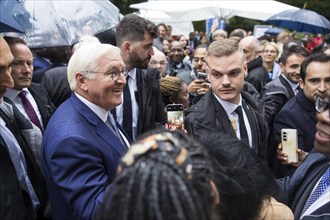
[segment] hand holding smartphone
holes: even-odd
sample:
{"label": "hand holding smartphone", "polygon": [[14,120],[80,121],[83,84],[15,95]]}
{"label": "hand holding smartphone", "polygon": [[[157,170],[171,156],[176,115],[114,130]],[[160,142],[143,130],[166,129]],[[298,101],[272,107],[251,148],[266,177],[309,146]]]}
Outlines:
{"label": "hand holding smartphone", "polygon": [[298,162],[298,156],[297,152],[298,144],[297,130],[295,129],[282,129],[281,131],[281,135],[282,151],[286,153],[288,156],[289,163],[290,162],[294,162],[294,163]]}
{"label": "hand holding smartphone", "polygon": [[166,106],[167,116],[168,129],[171,130],[184,130],[184,116],[183,105],[181,104],[170,104]]}

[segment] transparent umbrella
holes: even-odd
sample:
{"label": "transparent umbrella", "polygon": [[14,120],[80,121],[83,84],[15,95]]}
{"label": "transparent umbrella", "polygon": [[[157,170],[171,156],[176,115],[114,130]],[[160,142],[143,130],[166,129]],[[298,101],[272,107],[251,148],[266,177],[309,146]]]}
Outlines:
{"label": "transparent umbrella", "polygon": [[[24,30],[26,35],[26,40],[30,48],[52,47],[61,46],[70,46],[79,41],[80,38],[84,35],[94,35],[105,31],[115,27],[119,21],[119,9],[107,0],[90,1],[86,0],[77,1],[59,0],[54,1],[48,0],[39,1],[37,0],[15,0],[1,0],[1,7],[7,7],[6,10],[10,11],[13,17]],[[15,2],[15,4],[10,4],[7,2]]]}

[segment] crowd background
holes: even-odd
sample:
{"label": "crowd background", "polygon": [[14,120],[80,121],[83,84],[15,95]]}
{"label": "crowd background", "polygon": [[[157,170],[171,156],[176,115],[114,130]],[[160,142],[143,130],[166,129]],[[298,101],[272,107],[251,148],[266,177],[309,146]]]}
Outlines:
{"label": "crowd background", "polygon": [[[1,198],[4,202],[0,212],[4,219],[107,219],[111,214],[113,219],[170,219],[174,216],[180,219],[287,219],[309,219],[321,214],[324,219],[329,218],[329,146],[329,135],[330,48],[330,35],[305,34],[301,37],[292,32],[285,31],[275,36],[263,35],[257,39],[249,29],[241,27],[225,31],[214,25],[209,33],[194,31],[187,36],[171,34],[171,26],[164,23],[155,24],[134,14],[127,14],[119,23],[116,30],[99,36],[81,36],[81,41],[71,47],[29,49],[24,40],[11,37],[1,38],[1,100],[0,104],[1,146],[3,161],[8,170],[1,170],[3,188]],[[297,162],[289,161],[287,155],[281,151],[281,137],[280,132],[282,128],[295,128],[298,133]],[[171,131],[167,131],[166,104],[183,104],[185,122]],[[315,185],[323,185],[323,178],[327,181],[319,201],[307,203]],[[14,184],[5,181],[8,175]],[[171,177],[173,181],[163,184]]]}

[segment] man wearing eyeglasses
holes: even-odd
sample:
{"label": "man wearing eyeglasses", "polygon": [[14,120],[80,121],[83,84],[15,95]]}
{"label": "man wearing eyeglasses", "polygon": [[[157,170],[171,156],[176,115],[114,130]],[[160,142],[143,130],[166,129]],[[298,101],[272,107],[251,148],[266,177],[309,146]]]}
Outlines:
{"label": "man wearing eyeglasses", "polygon": [[61,104],[50,120],[44,134],[42,145],[42,164],[53,211],[53,220],[74,219],[94,219],[95,212],[116,173],[118,162],[128,149],[130,139],[125,132],[109,112],[122,102],[122,94],[126,81],[124,69],[125,65],[121,57],[119,48],[113,46],[109,44],[91,43],[85,43],[74,53],[69,62],[67,71],[68,81],[73,92],[70,98]]}
{"label": "man wearing eyeglasses", "polygon": [[287,197],[285,202],[288,204],[294,213],[295,219],[306,220],[318,219],[319,220],[326,220],[330,219],[330,102],[329,104],[330,96],[330,90],[327,90],[323,97],[317,95],[315,106],[317,112],[316,117],[317,121],[316,125],[315,140],[314,148],[307,156],[291,177],[287,177],[278,181]]}
{"label": "man wearing eyeglasses", "polygon": [[[277,115],[274,120],[273,128],[276,147],[281,141],[281,129],[288,128],[297,129],[298,133],[298,152],[304,151],[306,152],[310,152],[314,146],[316,127],[315,129],[316,119],[315,114],[316,116],[315,104],[317,97],[325,97],[326,93],[330,90],[330,56],[321,53],[312,55],[302,62],[300,70],[300,77],[299,81],[301,90],[298,94],[289,100],[283,107]],[[278,177],[292,175],[296,167],[299,166],[299,163],[293,163],[290,161],[284,160],[280,157],[283,166],[281,172],[276,173]]]}

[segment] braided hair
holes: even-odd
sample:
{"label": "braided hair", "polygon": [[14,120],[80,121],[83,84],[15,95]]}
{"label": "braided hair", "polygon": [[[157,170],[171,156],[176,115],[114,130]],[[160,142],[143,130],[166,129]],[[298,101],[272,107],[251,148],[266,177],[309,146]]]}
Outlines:
{"label": "braided hair", "polygon": [[166,105],[168,104],[172,104],[174,99],[177,97],[180,91],[183,81],[181,78],[173,76],[167,76],[169,77],[164,77],[160,79],[160,89],[162,94],[163,100],[163,101]]}
{"label": "braided hair", "polygon": [[118,168],[118,175],[110,187],[112,188],[106,195],[102,204],[99,219],[144,220],[191,219],[201,220],[210,219],[213,206],[213,196],[210,184],[212,173],[212,169],[205,150],[196,141],[179,131],[165,131],[161,133],[150,135],[131,146],[128,152],[123,158],[121,163]]}

